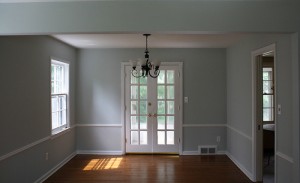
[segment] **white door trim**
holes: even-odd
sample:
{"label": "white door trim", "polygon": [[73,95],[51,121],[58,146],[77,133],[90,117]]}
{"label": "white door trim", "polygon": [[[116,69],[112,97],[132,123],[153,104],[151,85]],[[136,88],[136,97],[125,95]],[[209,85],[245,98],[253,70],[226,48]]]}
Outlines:
{"label": "white door trim", "polygon": [[[161,65],[170,66],[176,66],[178,67],[179,75],[180,75],[179,80],[179,86],[180,90],[178,91],[179,93],[179,98],[178,100],[180,108],[178,115],[179,117],[179,154],[182,155],[183,149],[183,135],[182,131],[183,121],[183,62],[162,62]],[[125,130],[126,130],[126,120],[125,114],[126,116],[125,107],[125,74],[126,74],[125,70],[126,66],[131,66],[130,62],[121,62],[121,113],[122,131],[121,138],[122,154],[126,154],[125,146],[126,146],[125,142],[126,136]]]}
{"label": "white door trim", "polygon": [[[268,46],[259,49],[252,52],[251,54],[252,58],[251,57],[252,63],[252,164],[252,168],[253,176],[252,181],[261,181],[262,179],[262,174],[259,172],[260,170],[259,166],[262,166],[262,162],[259,162],[259,153],[258,155],[259,150],[257,147],[257,135],[256,130],[257,126],[256,113],[256,70],[256,57],[265,53],[269,51],[274,51],[274,75],[275,87],[276,85],[277,87],[276,82],[277,81],[276,76],[276,45],[275,43]],[[277,114],[276,110],[277,108],[276,87],[275,88],[275,97],[274,95],[275,103],[275,116],[274,114],[275,126],[276,126],[276,122]],[[275,163],[275,183],[276,183],[277,168],[276,167],[277,166],[276,162],[276,158],[274,158]],[[275,128],[275,153],[277,148],[276,146],[277,142],[277,140],[276,136],[277,132],[276,127]]]}

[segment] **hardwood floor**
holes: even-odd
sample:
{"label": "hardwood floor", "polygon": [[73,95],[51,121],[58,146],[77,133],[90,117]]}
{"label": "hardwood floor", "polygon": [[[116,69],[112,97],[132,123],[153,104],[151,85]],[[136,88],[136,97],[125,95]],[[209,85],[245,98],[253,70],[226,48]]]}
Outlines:
{"label": "hardwood floor", "polygon": [[45,183],[101,183],[105,182],[109,183],[114,182],[161,183],[165,182],[174,183],[238,183],[252,183],[234,164],[226,155],[208,156],[189,156],[167,155],[135,155],[113,156],[87,155],[78,155],[45,181]]}

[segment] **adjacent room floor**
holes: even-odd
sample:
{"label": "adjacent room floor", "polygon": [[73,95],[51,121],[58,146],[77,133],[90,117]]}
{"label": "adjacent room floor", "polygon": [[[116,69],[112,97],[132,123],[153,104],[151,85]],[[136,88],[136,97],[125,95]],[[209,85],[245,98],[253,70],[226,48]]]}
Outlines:
{"label": "adjacent room floor", "polygon": [[264,157],[264,161],[263,178],[263,183],[275,183],[274,178],[274,171],[275,173],[274,165],[275,161],[274,163],[274,154],[269,155],[271,156],[266,156]]}
{"label": "adjacent room floor", "polygon": [[178,182],[182,183],[184,182],[191,183],[195,182],[204,183],[252,183],[228,157],[224,155],[210,156],[189,156],[167,155],[135,155],[113,156],[85,155],[78,155],[45,181],[45,183],[65,183],[70,182],[74,183],[111,182],[160,182],[170,182],[174,183]]}

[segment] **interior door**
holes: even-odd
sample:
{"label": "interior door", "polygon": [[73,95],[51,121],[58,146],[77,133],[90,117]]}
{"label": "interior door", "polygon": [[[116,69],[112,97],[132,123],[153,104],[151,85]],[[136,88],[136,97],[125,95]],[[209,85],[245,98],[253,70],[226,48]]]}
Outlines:
{"label": "interior door", "polygon": [[179,112],[180,108],[178,100],[179,98],[179,71],[178,66],[161,66],[159,75],[157,78],[145,77],[136,78],[131,75],[131,66],[126,66],[125,70],[126,74],[125,83],[126,81],[125,87],[126,119],[126,153],[179,153]]}

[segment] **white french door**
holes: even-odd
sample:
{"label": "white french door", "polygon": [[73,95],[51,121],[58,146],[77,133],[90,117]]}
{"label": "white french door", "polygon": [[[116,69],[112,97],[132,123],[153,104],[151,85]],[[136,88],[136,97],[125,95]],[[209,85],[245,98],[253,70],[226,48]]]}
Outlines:
{"label": "white french door", "polygon": [[126,126],[125,130],[126,136],[126,153],[179,153],[179,115],[180,107],[179,96],[180,90],[179,79],[179,66],[161,66],[159,75],[157,78],[145,77],[136,78],[131,75],[131,67],[126,65],[125,70],[126,74],[125,83],[125,101],[126,109],[125,114]]}

